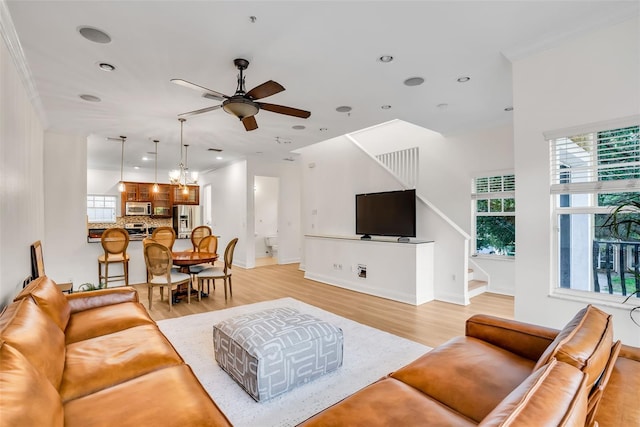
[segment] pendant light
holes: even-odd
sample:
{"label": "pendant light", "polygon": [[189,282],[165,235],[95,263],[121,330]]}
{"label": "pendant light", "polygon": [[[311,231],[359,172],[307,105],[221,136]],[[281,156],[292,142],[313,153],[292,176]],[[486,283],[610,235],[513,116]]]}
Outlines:
{"label": "pendant light", "polygon": [[185,196],[189,194],[189,190],[187,186],[188,163],[187,154],[188,146],[190,145],[186,144],[183,144],[185,149],[184,154],[185,152],[184,171],[184,186],[182,192]]}
{"label": "pendant light", "polygon": [[118,188],[120,192],[124,192],[125,190],[125,186],[123,178],[124,157],[124,144],[127,137],[125,136],[120,136],[121,142],[121,175],[119,184]]}
{"label": "pendant light", "polygon": [[158,141],[157,139],[152,141],[155,143],[155,165],[154,169],[155,173],[155,182],[153,186],[153,193],[158,193],[159,189],[157,177],[157,172],[158,152],[158,147],[159,139]]}

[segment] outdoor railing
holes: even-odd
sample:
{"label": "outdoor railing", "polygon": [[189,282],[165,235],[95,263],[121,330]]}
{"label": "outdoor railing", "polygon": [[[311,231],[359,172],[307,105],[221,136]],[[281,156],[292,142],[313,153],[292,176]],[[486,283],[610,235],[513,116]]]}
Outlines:
{"label": "outdoor railing", "polygon": [[[636,292],[640,291],[640,242],[610,241],[597,241],[593,240],[593,262],[594,292],[607,292],[611,294],[620,294],[624,296]],[[635,295],[640,298],[640,294]]]}

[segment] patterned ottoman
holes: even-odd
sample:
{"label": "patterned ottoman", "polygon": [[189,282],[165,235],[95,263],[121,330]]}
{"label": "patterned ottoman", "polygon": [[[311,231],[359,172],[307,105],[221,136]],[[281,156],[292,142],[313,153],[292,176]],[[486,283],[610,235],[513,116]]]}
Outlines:
{"label": "patterned ottoman", "polygon": [[276,308],[230,318],[213,326],[213,337],[215,358],[220,367],[224,370],[257,401],[263,401],[277,396],[340,367],[343,362],[343,335],[341,329],[310,315],[304,314],[292,308]]}

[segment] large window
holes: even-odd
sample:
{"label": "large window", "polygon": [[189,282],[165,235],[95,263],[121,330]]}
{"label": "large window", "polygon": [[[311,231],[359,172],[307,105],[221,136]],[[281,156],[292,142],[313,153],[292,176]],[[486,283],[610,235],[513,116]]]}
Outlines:
{"label": "large window", "polygon": [[640,202],[640,146],[638,125],[613,126],[600,125],[583,132],[572,131],[569,135],[550,138],[551,168],[551,194],[553,198],[554,215],[553,220],[557,266],[557,287],[569,289],[618,295],[628,295],[640,289],[640,231],[636,226],[617,234],[611,226],[611,214],[616,207],[627,204],[616,219],[624,224],[640,220],[640,211],[633,208],[632,204]]}
{"label": "large window", "polygon": [[104,195],[87,195],[87,217],[89,223],[116,223],[116,196]]}
{"label": "large window", "polygon": [[474,208],[475,242],[475,255],[482,255],[515,257],[515,178],[514,174],[478,177],[474,179],[472,196]]}

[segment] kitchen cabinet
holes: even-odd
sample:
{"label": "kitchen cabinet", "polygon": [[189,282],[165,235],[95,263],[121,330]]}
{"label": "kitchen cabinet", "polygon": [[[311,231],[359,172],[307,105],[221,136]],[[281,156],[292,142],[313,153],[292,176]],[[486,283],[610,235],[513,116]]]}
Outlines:
{"label": "kitchen cabinet", "polygon": [[187,194],[184,194],[183,189],[176,185],[171,185],[172,189],[173,205],[199,205],[199,186],[195,185],[188,185],[187,188],[188,189]]}
{"label": "kitchen cabinet", "polygon": [[[121,215],[125,217],[126,211],[126,202],[152,202],[152,192],[153,184],[147,183],[125,182],[125,191],[121,195]],[[168,215],[170,216],[170,212]]]}
{"label": "kitchen cabinet", "polygon": [[167,184],[158,184],[159,191],[152,194],[152,217],[162,217],[166,218],[172,216],[172,212],[171,207],[172,207],[171,194],[171,186]]}

